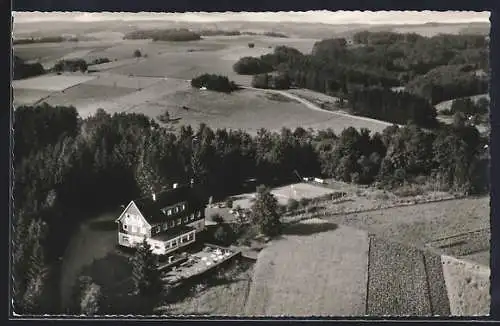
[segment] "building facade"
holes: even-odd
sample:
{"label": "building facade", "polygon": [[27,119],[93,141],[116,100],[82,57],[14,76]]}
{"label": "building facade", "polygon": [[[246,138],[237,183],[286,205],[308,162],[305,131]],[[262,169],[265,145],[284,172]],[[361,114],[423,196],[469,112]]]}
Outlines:
{"label": "building facade", "polygon": [[206,203],[193,187],[182,186],[171,189],[146,197],[131,201],[115,221],[118,225],[118,244],[125,247],[135,247],[145,239],[151,246],[154,254],[165,255],[176,251],[196,241],[196,235],[205,228],[205,211]]}

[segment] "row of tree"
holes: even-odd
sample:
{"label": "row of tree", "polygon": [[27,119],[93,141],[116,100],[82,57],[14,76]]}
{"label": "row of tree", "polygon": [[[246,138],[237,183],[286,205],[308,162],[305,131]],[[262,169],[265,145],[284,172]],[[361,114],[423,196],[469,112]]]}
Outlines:
{"label": "row of tree", "polygon": [[86,72],[88,68],[88,66],[87,62],[83,59],[65,59],[57,62],[52,69],[52,71],[57,72],[75,72],[79,71],[82,72]]}
{"label": "row of tree", "polygon": [[46,37],[42,37],[34,38],[36,37],[18,39],[14,39],[13,41],[13,45],[29,44],[42,43],[59,43],[67,41],[72,42],[77,42],[78,38],[74,37],[68,38],[69,37],[55,36],[48,36]]}
{"label": "row of tree", "polygon": [[160,29],[142,30],[138,30],[130,32],[124,35],[123,39],[151,39],[154,41],[189,41],[200,40],[201,36],[200,34],[185,28],[178,29]]}

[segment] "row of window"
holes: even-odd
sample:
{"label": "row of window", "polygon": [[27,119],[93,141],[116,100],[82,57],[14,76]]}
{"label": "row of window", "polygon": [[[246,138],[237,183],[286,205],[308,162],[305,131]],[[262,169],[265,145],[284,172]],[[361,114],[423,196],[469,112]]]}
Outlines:
{"label": "row of window", "polygon": [[[152,235],[159,234],[163,228],[164,232],[170,228],[173,228],[180,225],[188,223],[196,218],[201,218],[201,211],[198,212],[187,215],[182,218],[178,218],[174,220],[167,221],[160,225],[156,225],[156,226],[152,228]],[[142,227],[131,225],[130,226],[124,222],[123,226],[123,230],[128,231],[132,233],[146,234],[148,230],[144,227]]]}
{"label": "row of window", "polygon": [[[192,240],[194,240],[194,234],[190,233],[189,234],[181,236],[182,237],[166,242],[165,245],[165,249],[169,249],[174,248],[186,242],[188,242]],[[161,249],[160,245],[155,245],[154,247],[159,250]]]}
{"label": "row of window", "polygon": [[176,214],[182,212],[186,210],[186,204],[184,203],[174,207],[168,208],[164,208],[163,207],[162,212],[164,215],[171,216],[172,214]]}
{"label": "row of window", "polygon": [[[165,243],[165,248],[168,249],[174,248],[186,242],[193,241],[195,236],[194,233],[189,233],[185,235],[184,235],[179,238],[177,238]],[[122,241],[126,243],[131,243],[128,236],[122,236]],[[153,246],[157,249],[161,249],[160,245],[155,245]]]}
{"label": "row of window", "polygon": [[188,223],[196,218],[200,218],[201,216],[201,211],[198,211],[196,214],[194,213],[187,215],[182,218],[178,218],[174,220],[167,221],[160,225],[156,225],[156,226],[152,228],[152,235],[159,234],[162,229],[165,231],[171,228],[184,224]]}
{"label": "row of window", "polygon": [[123,230],[128,231],[130,231],[132,233],[146,234],[147,232],[146,228],[144,227],[133,226],[133,225],[129,227],[127,224],[123,224]]}

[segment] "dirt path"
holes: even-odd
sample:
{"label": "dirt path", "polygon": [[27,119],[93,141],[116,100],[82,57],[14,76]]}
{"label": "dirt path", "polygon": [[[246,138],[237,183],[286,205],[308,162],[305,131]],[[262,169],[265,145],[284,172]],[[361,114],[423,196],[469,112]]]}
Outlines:
{"label": "dirt path", "polygon": [[[279,94],[295,101],[299,102],[308,108],[312,110],[329,113],[333,115],[348,117],[364,121],[377,123],[388,126],[394,125],[391,123],[375,119],[353,115],[344,112],[336,111],[332,111],[324,109],[313,103],[299,96],[285,91],[268,89],[261,89],[252,87],[242,86],[242,88],[248,89],[256,91],[272,93]],[[403,125],[397,125],[401,127]]]}

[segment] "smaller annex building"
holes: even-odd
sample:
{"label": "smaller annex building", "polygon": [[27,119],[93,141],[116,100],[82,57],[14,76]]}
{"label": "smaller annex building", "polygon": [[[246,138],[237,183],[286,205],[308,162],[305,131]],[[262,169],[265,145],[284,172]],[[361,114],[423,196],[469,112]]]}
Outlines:
{"label": "smaller annex building", "polygon": [[206,204],[202,197],[193,186],[182,186],[174,185],[173,188],[135,200],[131,201],[115,221],[118,225],[118,245],[133,248],[145,239],[151,245],[153,254],[164,255],[172,253],[196,241],[196,234],[205,229],[205,210]]}

